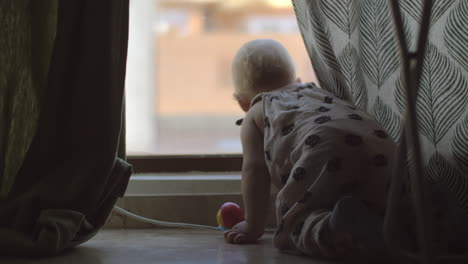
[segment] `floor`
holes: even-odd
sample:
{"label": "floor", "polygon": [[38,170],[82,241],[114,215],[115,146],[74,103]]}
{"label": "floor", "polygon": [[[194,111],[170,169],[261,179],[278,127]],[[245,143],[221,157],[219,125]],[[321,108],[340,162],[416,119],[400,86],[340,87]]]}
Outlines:
{"label": "floor", "polygon": [[281,254],[271,246],[271,234],[265,235],[259,243],[254,245],[232,245],[224,243],[221,231],[201,230],[166,229],[135,229],[131,230],[115,229],[108,229],[100,232],[94,239],[74,249],[69,250],[62,255],[54,258],[36,260],[24,259],[11,259],[0,258],[0,264],[79,264],[83,263],[90,264],[136,264],[159,263],[169,264],[184,263],[201,263],[205,264],[216,263],[230,264],[238,263],[273,264],[277,263],[300,264],[326,264],[333,263],[297,256]]}

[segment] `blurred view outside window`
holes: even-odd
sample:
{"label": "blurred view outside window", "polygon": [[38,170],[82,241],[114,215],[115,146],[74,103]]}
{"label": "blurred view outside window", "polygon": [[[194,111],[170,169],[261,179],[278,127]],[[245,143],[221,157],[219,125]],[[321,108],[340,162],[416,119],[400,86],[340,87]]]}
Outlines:
{"label": "blurred view outside window", "polygon": [[238,48],[247,41],[259,38],[270,38],[280,41],[289,51],[295,62],[297,74],[304,81],[314,81],[315,77],[299,31],[293,9],[290,0],[172,0],[136,0],[130,2],[130,24],[126,87],[127,151],[129,155],[215,154],[242,153],[239,135],[240,129],[234,122],[244,115],[232,96],[231,72],[230,68],[232,59]]}

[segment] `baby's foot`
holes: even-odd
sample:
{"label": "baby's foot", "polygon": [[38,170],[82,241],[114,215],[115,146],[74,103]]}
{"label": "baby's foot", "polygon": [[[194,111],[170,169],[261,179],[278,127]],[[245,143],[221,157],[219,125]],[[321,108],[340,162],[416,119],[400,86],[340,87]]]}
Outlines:
{"label": "baby's foot", "polygon": [[358,245],[357,241],[354,240],[350,233],[344,232],[337,232],[335,231],[331,233],[331,240],[333,244],[334,254],[332,255],[341,256],[348,256],[354,252],[359,249],[360,246]]}
{"label": "baby's foot", "polygon": [[350,236],[356,248],[358,248],[368,252],[372,252],[372,255],[380,255],[386,253],[386,247],[383,238],[382,228],[383,226],[383,218],[370,211],[368,207],[359,200],[351,196],[347,196],[339,200],[333,209],[329,224],[332,232],[339,234],[346,234]]}

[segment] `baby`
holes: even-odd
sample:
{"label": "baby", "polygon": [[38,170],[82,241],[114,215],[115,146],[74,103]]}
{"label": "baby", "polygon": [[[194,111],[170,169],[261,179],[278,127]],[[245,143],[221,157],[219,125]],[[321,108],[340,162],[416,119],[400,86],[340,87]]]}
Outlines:
{"label": "baby", "polygon": [[292,60],[286,49],[279,42],[269,39],[259,39],[247,43],[240,48],[232,63],[233,82],[235,88],[234,97],[246,114],[241,126],[241,140],[243,149],[242,192],[245,209],[245,220],[224,234],[226,242],[236,244],[255,243],[264,233],[271,183],[279,189],[275,205],[278,226],[273,237],[274,246],[286,252],[334,258],[360,254],[364,255],[381,254],[385,249],[381,228],[386,204],[387,180],[391,173],[392,160],[396,146],[394,142],[375,119],[351,104],[310,83],[303,84],[296,76]]}

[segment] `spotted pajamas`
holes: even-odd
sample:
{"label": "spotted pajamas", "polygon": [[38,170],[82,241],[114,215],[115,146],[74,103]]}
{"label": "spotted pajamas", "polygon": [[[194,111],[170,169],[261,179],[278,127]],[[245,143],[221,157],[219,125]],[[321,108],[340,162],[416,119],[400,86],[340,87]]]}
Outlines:
{"label": "spotted pajamas", "polygon": [[385,208],[387,181],[390,176],[392,160],[396,146],[394,142],[379,123],[374,118],[347,102],[336,97],[311,83],[307,83],[293,89],[263,93],[254,98],[252,104],[261,100],[263,104],[265,130],[264,137],[265,156],[272,183],[279,188],[276,203],[276,214],[278,226],[273,239],[275,246],[281,250],[297,252],[313,256],[332,256],[337,254],[337,247],[327,223],[332,209],[340,198],[351,195],[357,197],[378,214],[383,214]]}

